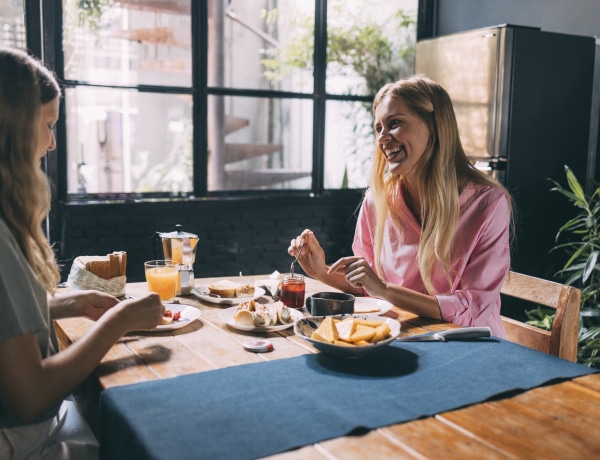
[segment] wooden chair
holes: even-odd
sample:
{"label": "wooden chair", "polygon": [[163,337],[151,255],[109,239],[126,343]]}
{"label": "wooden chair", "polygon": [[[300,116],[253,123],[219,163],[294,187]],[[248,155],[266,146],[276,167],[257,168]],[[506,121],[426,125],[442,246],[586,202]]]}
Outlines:
{"label": "wooden chair", "polygon": [[581,300],[581,291],[574,287],[510,271],[501,290],[502,294],[527,301],[538,305],[555,308],[556,312],[551,331],[547,331],[507,317],[501,317],[505,327],[510,341],[572,361],[576,361],[578,341],[580,304]]}

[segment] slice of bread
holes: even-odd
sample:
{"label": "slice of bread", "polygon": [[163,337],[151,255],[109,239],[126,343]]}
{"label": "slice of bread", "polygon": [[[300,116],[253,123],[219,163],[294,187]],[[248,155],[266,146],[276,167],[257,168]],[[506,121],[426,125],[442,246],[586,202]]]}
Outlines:
{"label": "slice of bread", "polygon": [[105,256],[80,256],[75,259],[74,262],[77,266],[93,273],[97,276],[104,279],[109,279],[127,275],[126,274],[127,253],[123,251],[116,251]]}
{"label": "slice of bread", "polygon": [[222,298],[232,298],[236,297],[236,290],[239,286],[239,284],[226,279],[223,279],[209,285],[208,289],[210,293],[218,295]]}

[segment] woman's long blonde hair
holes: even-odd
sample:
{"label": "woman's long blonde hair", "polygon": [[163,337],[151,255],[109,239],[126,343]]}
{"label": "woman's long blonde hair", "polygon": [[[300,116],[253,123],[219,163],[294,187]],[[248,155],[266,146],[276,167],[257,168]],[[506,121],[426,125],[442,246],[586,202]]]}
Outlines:
{"label": "woman's long blonde hair", "polygon": [[44,233],[42,225],[50,209],[51,198],[49,181],[40,167],[37,151],[41,106],[60,96],[60,89],[53,75],[36,60],[17,50],[0,48],[0,217],[5,221],[29,264],[43,286],[50,292],[54,292],[60,280],[60,275],[54,254]]}
{"label": "woman's long blonde hair", "polygon": [[[459,194],[468,183],[496,187],[502,190],[511,202],[510,195],[497,181],[474,168],[466,156],[461,143],[455,115],[449,95],[440,85],[423,75],[416,75],[386,85],[379,90],[374,99],[373,112],[386,97],[401,99],[427,126],[429,134],[429,142],[424,154],[416,165],[416,184],[420,199],[422,234],[418,248],[417,261],[424,284],[430,294],[436,294],[431,278],[434,266],[439,263],[450,283],[453,274],[451,264],[452,244],[456,234],[460,211]],[[402,231],[402,224],[397,213],[398,204],[402,199],[402,177],[388,172],[386,158],[376,144],[370,189],[374,200],[376,213],[375,256],[376,271],[382,276],[380,259],[385,221],[390,215]]]}

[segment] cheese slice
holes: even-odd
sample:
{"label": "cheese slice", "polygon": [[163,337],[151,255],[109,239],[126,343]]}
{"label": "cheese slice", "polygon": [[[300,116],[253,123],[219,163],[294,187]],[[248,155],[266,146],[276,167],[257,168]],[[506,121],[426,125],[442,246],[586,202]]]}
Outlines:
{"label": "cheese slice", "polygon": [[339,340],[339,335],[336,326],[333,321],[333,317],[326,317],[321,323],[315,332],[324,339],[327,343],[333,343],[337,340]]}
{"label": "cheese slice", "polygon": [[336,326],[338,332],[339,340],[347,342],[352,342],[351,337],[354,332],[355,332],[357,323],[351,319],[349,320],[345,320],[337,323]]}
{"label": "cheese slice", "polygon": [[356,329],[351,336],[351,341],[356,344],[359,342],[369,342],[376,332],[375,328],[364,325],[359,323],[356,327]]}
{"label": "cheese slice", "polygon": [[350,343],[340,340],[336,341],[335,340],[334,344],[340,346],[352,347],[355,346],[353,343]]}
{"label": "cheese slice", "polygon": [[385,321],[381,320],[370,320],[366,319],[354,318],[358,325],[359,324],[370,327],[374,328],[380,326]]}
{"label": "cheese slice", "polygon": [[385,339],[390,335],[391,331],[389,325],[385,322],[379,326],[375,328],[375,333],[373,337],[371,338],[371,342],[377,342]]}

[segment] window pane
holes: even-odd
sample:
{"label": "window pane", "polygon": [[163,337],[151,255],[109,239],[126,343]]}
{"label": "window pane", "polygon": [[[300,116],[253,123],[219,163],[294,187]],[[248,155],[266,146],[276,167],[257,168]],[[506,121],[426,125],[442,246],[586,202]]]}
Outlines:
{"label": "window pane", "polygon": [[24,2],[21,0],[0,0],[0,46],[4,46],[8,47],[17,48],[24,50],[26,49],[26,40],[24,20]]}
{"label": "window pane", "polygon": [[416,23],[418,0],[330,0],[328,4],[327,31],[328,42],[327,77],[326,87],[329,94],[345,94],[368,95],[375,94],[380,87],[387,83],[414,73],[414,51],[416,39]]}
{"label": "window pane", "polygon": [[210,191],[223,190],[276,189],[310,189],[312,169],[312,141],[313,105],[311,100],[213,96],[209,96],[208,105],[208,186]]}
{"label": "window pane", "polygon": [[142,93],[134,90],[122,90],[101,88],[79,87],[66,90],[67,130],[68,193],[81,195],[87,194],[109,194],[159,192],[169,192],[175,195],[192,191],[192,96],[183,95]]}
{"label": "window pane", "polygon": [[[190,2],[183,0],[172,2],[129,1],[120,3],[109,1],[83,2],[79,0],[63,0],[65,78],[69,79],[103,84],[126,85],[146,84],[151,85],[191,86],[191,35]],[[82,4],[89,6],[83,9]]]}
{"label": "window pane", "polygon": [[370,103],[349,101],[345,102],[329,101],[326,108],[325,169],[325,178],[324,185],[326,189],[355,188],[364,188],[368,186],[374,147],[373,127]]}
{"label": "window pane", "polygon": [[208,50],[209,86],[218,87],[256,89],[269,89],[309,93],[313,91],[314,0],[280,0],[276,2],[261,0],[214,0],[210,2],[215,8],[209,8],[209,46]]}

